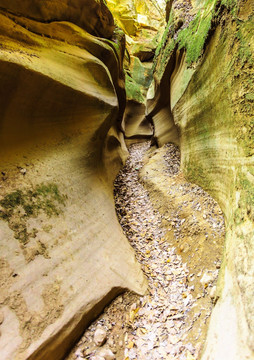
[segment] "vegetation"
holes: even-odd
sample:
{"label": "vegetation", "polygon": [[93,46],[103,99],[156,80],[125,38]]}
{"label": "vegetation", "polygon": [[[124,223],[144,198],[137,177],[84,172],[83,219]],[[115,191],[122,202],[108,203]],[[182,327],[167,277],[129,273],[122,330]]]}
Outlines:
{"label": "vegetation", "polygon": [[189,25],[189,26],[180,32],[177,39],[179,49],[184,48],[186,49],[186,60],[188,64],[192,64],[192,63],[196,62],[202,53],[206,39],[208,35],[209,29],[210,31],[213,15],[212,11],[205,16],[201,16],[201,11],[199,11],[195,18]]}
{"label": "vegetation", "polygon": [[[213,23],[219,20],[222,10],[225,8],[233,14],[236,14],[237,4],[237,0],[206,0],[201,10],[199,10],[193,20],[189,23],[187,27],[183,26],[180,30],[176,28],[174,11],[172,8],[169,20],[162,39],[156,50],[154,67],[159,75],[163,69],[161,69],[161,63],[168,60],[168,59],[175,47],[186,50],[186,61],[189,66],[198,61],[204,50],[206,41],[213,26]],[[243,50],[246,54],[246,49]],[[158,60],[160,56],[160,60]]]}
{"label": "vegetation", "polygon": [[61,213],[61,209],[60,205],[64,205],[66,197],[67,196],[61,195],[56,184],[40,184],[35,187],[35,189],[26,191],[18,190],[6,195],[0,202],[0,219],[7,221],[10,228],[14,231],[14,235],[22,244],[26,244],[29,240],[30,237],[35,237],[37,232],[35,228],[29,233],[27,229],[27,220],[31,217],[37,217],[41,211],[50,217]]}
{"label": "vegetation", "polygon": [[250,181],[244,173],[240,173],[238,179],[238,184],[237,182],[238,187],[241,191],[241,193],[240,198],[238,203],[238,207],[234,214],[234,218],[236,222],[238,225],[248,218],[252,221],[254,221],[254,211],[253,213],[254,205],[254,190],[252,182]]}
{"label": "vegetation", "polygon": [[126,87],[126,95],[128,100],[133,100],[140,103],[144,103],[145,99],[141,91],[141,89],[140,85],[133,80],[127,73],[126,75],[125,81]]}
{"label": "vegetation", "polygon": [[153,70],[156,70],[155,69],[157,65],[157,72],[159,76],[160,77],[163,73],[168,60],[170,58],[171,54],[175,47],[174,34],[174,13],[175,12],[171,11],[169,20],[164,33],[161,40],[156,49],[154,60]]}

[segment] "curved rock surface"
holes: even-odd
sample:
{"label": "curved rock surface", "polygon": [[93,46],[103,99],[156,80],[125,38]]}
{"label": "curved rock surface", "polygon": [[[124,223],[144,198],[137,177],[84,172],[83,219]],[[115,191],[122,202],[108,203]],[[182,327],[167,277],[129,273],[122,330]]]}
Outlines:
{"label": "curved rock surface", "polygon": [[56,0],[47,1],[39,0],[25,0],[21,2],[17,0],[0,0],[0,8],[4,9],[11,13],[18,14],[27,18],[46,23],[50,23],[56,21],[68,21],[79,26],[90,33],[97,36],[107,37],[108,38],[112,36],[114,29],[114,22],[113,17],[103,0],[88,0],[84,1],[78,0],[64,0],[60,2]]}
{"label": "curved rock surface", "polygon": [[[26,1],[22,2],[0,0],[0,40],[1,44],[0,59],[0,137],[1,145],[0,206],[0,300],[0,351],[2,360],[27,359],[61,359],[79,337],[86,326],[116,294],[127,288],[143,294],[147,284],[116,218],[112,192],[112,181],[127,152],[119,126],[125,104],[125,94],[122,67],[124,40],[120,32],[113,32],[111,15],[102,1],[72,1],[56,2]],[[111,41],[104,38],[112,35]],[[100,39],[92,34],[105,37]]]}
{"label": "curved rock surface", "polygon": [[[170,140],[181,145],[181,166],[188,178],[210,192],[219,203],[225,215],[226,223],[226,239],[223,265],[220,275],[218,301],[213,312],[203,360],[246,359],[254,359],[254,312],[253,299],[254,251],[253,246],[254,232],[253,201],[254,197],[253,118],[254,85],[253,80],[254,49],[253,28],[253,5],[251,1],[230,2],[223,6],[218,2],[203,2],[203,12],[198,12],[198,4],[186,5],[185,18],[181,19],[182,6],[176,0],[173,4],[167,28],[157,53],[157,62],[153,86],[150,90],[147,112],[154,121],[155,135],[160,146]],[[195,19],[190,15],[197,13]]]}

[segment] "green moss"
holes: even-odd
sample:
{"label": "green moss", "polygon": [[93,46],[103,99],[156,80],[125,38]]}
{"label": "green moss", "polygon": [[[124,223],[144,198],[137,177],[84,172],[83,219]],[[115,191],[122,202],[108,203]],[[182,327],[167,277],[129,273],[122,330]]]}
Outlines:
{"label": "green moss", "polygon": [[212,12],[207,14],[205,17],[201,16],[201,12],[199,12],[193,21],[189,25],[189,27],[181,31],[178,36],[177,41],[179,45],[179,49],[184,48],[186,49],[186,60],[188,64],[196,62],[202,53],[207,36],[210,29],[213,16]]}
{"label": "green moss", "polygon": [[174,32],[173,28],[174,18],[174,13],[175,12],[171,11],[169,20],[167,24],[166,28],[163,34],[162,38],[157,47],[155,52],[154,61],[154,65],[153,70],[157,64],[160,64],[164,61],[158,61],[158,58],[159,56],[167,46],[167,43],[170,38],[172,39]]}
{"label": "green moss", "polygon": [[125,83],[126,91],[126,95],[128,100],[133,100],[140,103],[144,103],[145,99],[141,91],[140,85],[135,82],[127,73],[126,76]]}
{"label": "green moss", "polygon": [[211,187],[211,183],[207,176],[207,172],[202,167],[195,163],[195,164],[190,161],[189,162],[184,164],[183,168],[185,169],[187,178],[190,182],[202,185],[202,187],[206,190],[210,189]]}
{"label": "green moss", "polygon": [[235,125],[234,130],[235,137],[239,146],[244,152],[245,156],[249,157],[254,155],[253,141],[254,135],[254,109],[253,105],[254,99],[254,76],[253,68],[254,62],[254,57],[252,52],[254,24],[254,15],[244,22],[237,20],[237,31],[235,35],[236,43],[239,47],[236,47],[235,56],[236,60],[234,65],[235,67],[235,76],[233,85],[236,89],[240,88],[242,92],[236,91],[235,105],[239,115],[238,120]]}
{"label": "green moss", "polygon": [[254,101],[254,93],[247,93],[246,95],[245,93],[245,98],[250,101]]}
{"label": "green moss", "polygon": [[243,66],[247,61],[250,65],[254,65],[254,60],[250,45],[251,41],[252,41],[253,27],[254,16],[252,16],[249,21],[244,22],[246,23],[241,23],[239,20],[238,23],[239,28],[236,34],[236,38],[238,39],[239,43],[239,57]]}
{"label": "green moss", "polygon": [[233,15],[235,15],[237,12],[237,0],[221,0],[220,2],[221,6],[225,6],[228,10],[230,10]]}
{"label": "green moss", "polygon": [[14,237],[24,244],[28,242],[30,237],[34,237],[35,232],[36,230],[29,233],[26,226],[27,220],[31,217],[37,217],[41,212],[50,217],[59,215],[61,212],[61,205],[65,205],[66,196],[61,195],[56,184],[40,184],[33,189],[24,191],[18,190],[6,195],[0,202],[0,219],[7,221],[10,227],[14,232]]}
{"label": "green moss", "polygon": [[5,196],[5,197],[1,202],[0,200],[0,205],[7,210],[8,209],[12,209],[18,206],[23,204],[23,195],[21,191],[19,190]]}
{"label": "green moss", "polygon": [[234,214],[234,218],[237,225],[239,225],[244,222],[247,218],[251,220],[252,221],[254,221],[254,187],[252,182],[247,178],[245,174],[241,173],[238,175],[237,186],[238,190],[240,190],[240,198],[238,202],[238,207]]}
{"label": "green moss", "polygon": [[[188,26],[176,32],[174,24],[174,14],[172,9],[169,21],[166,28],[161,42],[156,50],[154,67],[159,74],[161,70],[159,65],[163,60],[163,62],[167,61],[166,56],[171,53],[168,49],[169,46],[172,54],[172,46],[187,50],[186,51],[186,61],[188,65],[190,65],[198,61],[204,50],[206,41],[212,28],[214,22],[218,22],[225,8],[233,14],[237,14],[237,0],[205,0],[202,6],[202,10],[199,10],[194,19],[190,22]],[[246,47],[243,52],[246,53]],[[165,52],[167,48],[167,55]]]}

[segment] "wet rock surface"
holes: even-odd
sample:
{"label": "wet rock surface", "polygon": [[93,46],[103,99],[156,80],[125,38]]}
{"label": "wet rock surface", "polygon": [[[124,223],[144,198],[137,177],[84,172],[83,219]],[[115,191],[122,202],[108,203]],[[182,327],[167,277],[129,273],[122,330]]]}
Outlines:
{"label": "wet rock surface", "polygon": [[[205,250],[194,251],[190,245],[193,240],[195,247],[203,246],[197,241],[201,237],[205,242],[208,236],[223,238],[224,232],[224,222],[219,207],[209,195],[195,185],[187,183],[180,171],[180,153],[175,145],[169,144],[155,151],[150,148],[150,142],[131,145],[130,156],[115,181],[115,203],[119,221],[133,248],[147,278],[149,285],[147,294],[141,297],[129,292],[119,296],[87,330],[77,346],[67,359],[72,360],[80,358],[90,359],[124,359],[128,360],[141,359],[167,359],[188,360],[197,359],[200,353],[206,332],[207,324],[215,300],[216,284],[220,262],[221,249],[215,247],[214,253],[205,254],[210,260],[204,259],[195,266],[195,254],[200,260]],[[106,343],[101,348],[95,344],[94,337],[99,328],[107,333]],[[163,186],[180,200],[176,203],[167,203],[168,199],[163,192]],[[159,176],[161,190],[153,188],[153,182],[158,180]],[[171,180],[171,188],[167,186]],[[191,210],[187,211],[188,205]]]}

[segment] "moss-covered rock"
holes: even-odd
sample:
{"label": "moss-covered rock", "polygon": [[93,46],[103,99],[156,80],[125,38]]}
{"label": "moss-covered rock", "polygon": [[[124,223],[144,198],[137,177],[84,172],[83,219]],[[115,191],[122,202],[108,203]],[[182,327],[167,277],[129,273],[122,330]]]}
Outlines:
{"label": "moss-covered rock", "polygon": [[126,87],[126,95],[128,100],[133,100],[140,103],[144,103],[145,99],[141,91],[140,85],[131,77],[127,74],[126,75],[125,85]]}

